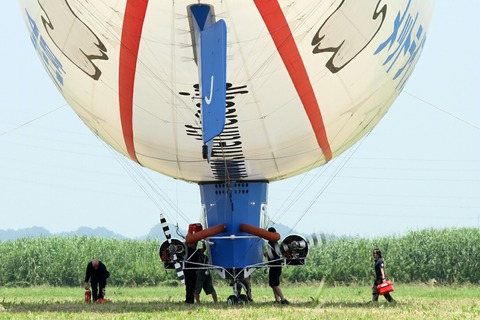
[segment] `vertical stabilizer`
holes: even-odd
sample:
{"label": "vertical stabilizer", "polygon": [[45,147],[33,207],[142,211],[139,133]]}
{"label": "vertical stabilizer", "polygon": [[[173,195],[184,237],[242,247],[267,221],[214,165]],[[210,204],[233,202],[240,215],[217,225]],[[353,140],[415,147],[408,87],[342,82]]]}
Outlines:
{"label": "vertical stabilizer", "polygon": [[203,139],[204,146],[202,151],[204,156],[209,162],[213,147],[213,139],[222,133],[225,125],[226,109],[226,25],[224,21],[220,20],[215,22],[212,13],[212,8],[207,5],[193,5],[188,8],[191,19],[192,37],[194,44],[196,61],[199,68],[200,91],[202,99],[201,106],[201,112]]}

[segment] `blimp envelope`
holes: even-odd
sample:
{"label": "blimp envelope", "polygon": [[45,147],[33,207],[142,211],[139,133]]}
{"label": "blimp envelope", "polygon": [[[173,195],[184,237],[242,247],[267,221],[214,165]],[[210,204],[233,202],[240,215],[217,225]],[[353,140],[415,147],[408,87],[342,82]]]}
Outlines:
{"label": "blimp envelope", "polygon": [[[177,179],[194,182],[212,182],[226,180],[275,181],[296,175],[324,164],[343,152],[374,128],[400,93],[420,56],[426,40],[434,0],[363,0],[295,1],[271,0],[229,1],[211,0],[208,4],[214,24],[222,20],[225,28],[225,72],[224,87],[205,72],[203,82],[199,75],[199,58],[195,46],[196,39],[192,26],[194,18],[188,8],[202,3],[195,0],[162,1],[126,0],[79,1],[75,0],[19,0],[33,45],[52,80],[72,108],[91,130],[119,152],[146,167]],[[219,125],[202,125],[202,104],[215,101],[217,84],[225,93],[224,114],[207,118]],[[211,142],[210,162],[205,160],[202,153],[205,135]]]}

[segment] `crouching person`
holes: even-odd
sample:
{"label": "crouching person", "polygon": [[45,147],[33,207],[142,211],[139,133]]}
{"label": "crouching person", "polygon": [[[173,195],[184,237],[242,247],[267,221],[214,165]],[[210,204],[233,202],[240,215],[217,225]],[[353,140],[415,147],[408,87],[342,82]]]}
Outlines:
{"label": "crouching person", "polygon": [[87,264],[84,287],[87,289],[89,288],[89,281],[91,282],[92,292],[92,300],[95,301],[102,299],[104,299],[106,283],[106,281],[110,274],[109,273],[104,263],[96,258]]}

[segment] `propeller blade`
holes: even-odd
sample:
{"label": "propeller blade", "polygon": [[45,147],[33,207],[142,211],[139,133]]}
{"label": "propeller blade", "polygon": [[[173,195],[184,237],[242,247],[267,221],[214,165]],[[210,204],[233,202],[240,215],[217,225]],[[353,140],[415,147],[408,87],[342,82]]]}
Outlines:
{"label": "propeller blade", "polygon": [[166,220],[163,214],[161,212],[160,216],[160,220],[163,231],[167,240],[171,243],[171,234]]}
{"label": "propeller blade", "polygon": [[[179,261],[176,253],[173,254],[173,259],[175,270],[177,274],[178,279],[180,280],[182,284],[185,284],[185,277],[182,266],[181,265]],[[173,243],[172,242],[170,230],[166,220],[163,214],[161,212],[160,216],[160,220],[163,231],[165,236],[168,241],[169,244]]]}
{"label": "propeller blade", "polygon": [[[175,260],[174,267],[175,265],[175,270],[177,274],[178,279],[180,280],[182,284],[185,284],[185,277],[181,264],[177,261],[179,260]],[[174,259],[176,259],[176,255],[174,255]]]}
{"label": "propeller blade", "polygon": [[312,237],[313,243],[314,246],[318,246],[319,243],[318,238],[316,233],[312,233]]}

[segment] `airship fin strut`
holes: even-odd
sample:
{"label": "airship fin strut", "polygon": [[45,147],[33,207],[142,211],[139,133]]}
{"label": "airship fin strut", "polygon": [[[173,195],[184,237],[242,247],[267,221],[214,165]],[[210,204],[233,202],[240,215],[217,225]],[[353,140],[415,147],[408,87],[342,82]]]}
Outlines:
{"label": "airship fin strut", "polygon": [[190,18],[191,16],[192,37],[194,45],[194,51],[199,71],[200,94],[202,98],[201,107],[201,120],[203,136],[203,143],[202,154],[204,159],[210,160],[213,148],[213,139],[222,133],[225,125],[226,111],[226,47],[227,43],[226,32],[226,25],[223,19],[215,22],[211,6],[207,5],[193,5],[188,7]]}

